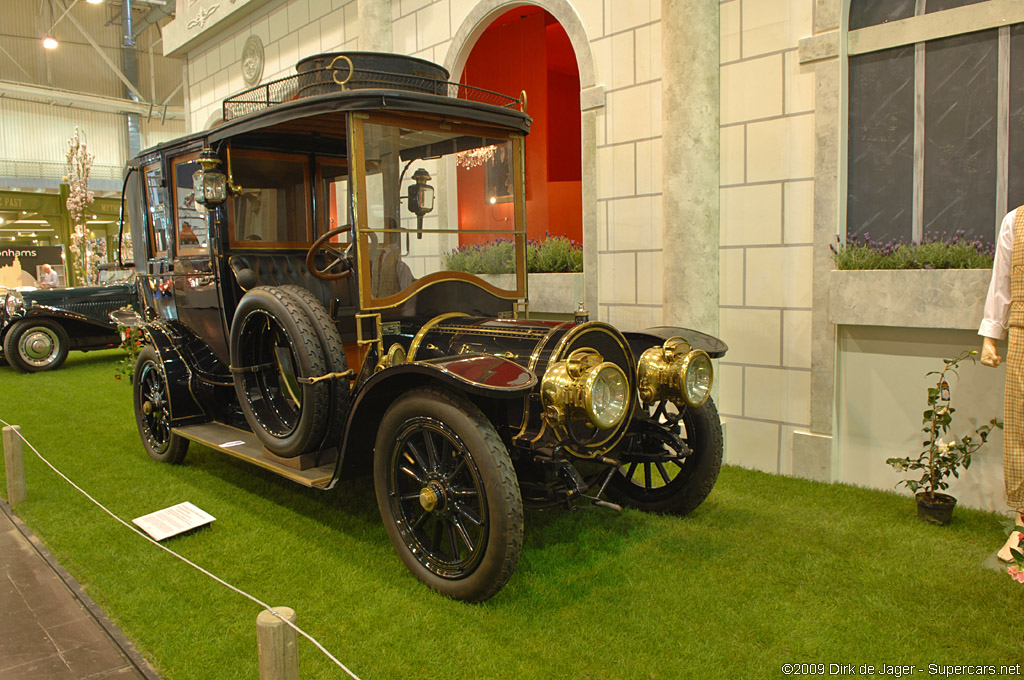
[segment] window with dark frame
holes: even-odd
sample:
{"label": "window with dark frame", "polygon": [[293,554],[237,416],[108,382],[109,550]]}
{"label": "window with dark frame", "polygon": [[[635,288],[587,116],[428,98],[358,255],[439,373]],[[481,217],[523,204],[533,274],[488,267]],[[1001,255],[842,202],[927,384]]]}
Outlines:
{"label": "window with dark frame", "polygon": [[[967,33],[849,56],[849,84],[846,229],[848,239],[869,237],[876,242],[948,239],[960,232],[963,238],[993,244],[1002,215],[1024,202],[1024,56],[1024,27],[1017,25]],[[848,22],[851,31],[987,1],[973,0],[853,0]]]}

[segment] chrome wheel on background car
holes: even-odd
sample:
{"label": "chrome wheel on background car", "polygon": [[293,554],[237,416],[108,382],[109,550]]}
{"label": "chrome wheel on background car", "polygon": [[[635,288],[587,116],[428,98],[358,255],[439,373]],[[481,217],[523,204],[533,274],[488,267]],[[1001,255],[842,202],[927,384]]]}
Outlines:
{"label": "chrome wheel on background car", "polygon": [[427,585],[451,598],[480,602],[496,594],[512,575],[522,547],[523,517],[520,490],[507,451],[490,422],[476,407],[464,399],[443,391],[419,388],[400,396],[386,412],[377,435],[374,457],[374,477],[379,509],[394,547],[410,571]]}
{"label": "chrome wheel on background car", "polygon": [[14,324],[4,339],[4,353],[11,366],[20,372],[37,372],[58,369],[68,357],[69,341],[66,331],[57,323],[52,321],[24,319]]}

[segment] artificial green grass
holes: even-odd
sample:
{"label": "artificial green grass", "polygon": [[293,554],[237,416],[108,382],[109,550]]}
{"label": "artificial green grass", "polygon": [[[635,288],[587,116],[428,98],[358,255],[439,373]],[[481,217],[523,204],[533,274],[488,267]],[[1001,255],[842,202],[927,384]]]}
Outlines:
{"label": "artificial green grass", "polygon": [[[300,624],[365,680],[404,678],[577,678],[581,679],[778,678],[783,663],[906,664],[1014,664],[1022,661],[1024,586],[980,565],[1003,541],[999,517],[958,507],[951,527],[933,527],[916,521],[912,499],[900,495],[785,478],[725,466],[710,499],[687,518],[662,517],[627,511],[620,515],[594,508],[526,513],[526,542],[516,573],[504,590],[487,603],[472,605],[448,600],[423,587],[401,564],[385,535],[368,478],[343,483],[331,493],[309,490],[193,443],[182,466],[159,464],[148,459],[135,431],[129,384],[113,381],[119,352],[73,353],[61,371],[26,376],[0,366],[0,418],[22,427],[23,434],[55,465],[125,520],[187,500],[216,516],[213,526],[164,543],[267,603],[292,607]],[[258,607],[198,573],[118,525],[48,470],[26,449],[28,500],[14,509],[168,680],[257,677],[255,630]],[[311,645],[299,640],[302,678],[345,677]]]}

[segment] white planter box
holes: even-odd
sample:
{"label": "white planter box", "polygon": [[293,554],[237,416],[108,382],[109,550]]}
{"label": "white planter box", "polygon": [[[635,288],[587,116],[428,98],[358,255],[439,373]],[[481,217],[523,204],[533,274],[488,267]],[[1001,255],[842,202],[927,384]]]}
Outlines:
{"label": "white planter box", "polygon": [[[528,273],[528,282],[529,308],[530,312],[572,314],[584,299],[584,289],[583,273]],[[503,288],[514,288],[514,276],[510,274],[480,275],[482,279]],[[597,310],[587,310],[593,312]]]}
{"label": "white planter box", "polygon": [[833,270],[830,275],[829,292],[829,321],[838,325],[856,325],[976,330],[980,324],[991,273],[990,269],[962,269],[958,270],[917,269],[913,270]]}

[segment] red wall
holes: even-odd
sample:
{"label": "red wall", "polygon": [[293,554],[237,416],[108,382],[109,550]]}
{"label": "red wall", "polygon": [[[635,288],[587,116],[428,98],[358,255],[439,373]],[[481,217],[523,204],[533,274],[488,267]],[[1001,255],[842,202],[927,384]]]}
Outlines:
{"label": "red wall", "polygon": [[[540,240],[548,232],[582,242],[582,217],[579,77],[574,53],[565,31],[550,14],[536,7],[522,7],[503,14],[482,34],[470,55],[462,77],[463,83],[515,96],[525,90],[527,94],[527,112],[533,119],[530,133],[526,138],[526,221],[528,238]],[[460,229],[490,229],[510,227],[511,205],[486,203],[483,167],[459,171]],[[486,242],[494,236],[462,234],[460,245]]]}

